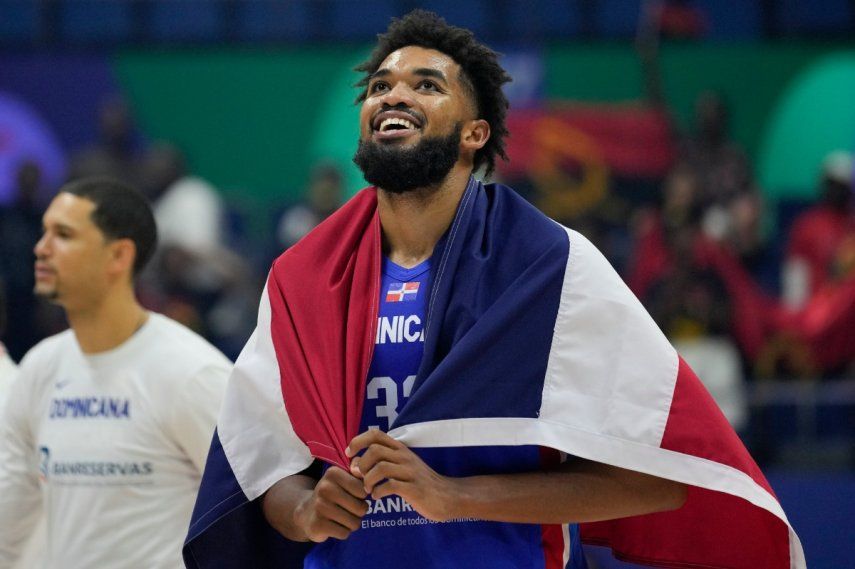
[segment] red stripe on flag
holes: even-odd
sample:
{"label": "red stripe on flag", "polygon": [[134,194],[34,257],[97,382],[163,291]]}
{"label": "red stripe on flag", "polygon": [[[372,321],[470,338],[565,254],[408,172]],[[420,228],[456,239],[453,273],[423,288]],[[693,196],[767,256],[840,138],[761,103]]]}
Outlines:
{"label": "red stripe on flag", "polygon": [[268,295],[271,307],[271,334],[280,371],[287,370],[288,379],[280,378],[286,410],[298,437],[305,442],[313,456],[344,468],[350,463],[343,451],[358,431],[364,398],[366,378],[373,351],[377,322],[380,276],[380,227],[376,207],[376,191],[369,189],[361,192],[275,261],[268,282]]}
{"label": "red stripe on flag", "polygon": [[661,444],[661,448],[703,458],[735,468],[747,474],[771,494],[772,490],[762,473],[706,389],[688,365],[680,358],[677,380],[667,423]]}
{"label": "red stripe on flag", "polygon": [[[679,510],[602,522],[582,524],[582,538],[587,543],[610,546],[618,558],[637,563],[676,568],[765,569],[789,569],[791,565],[789,553],[789,531],[787,525],[773,514],[739,497],[690,485],[686,503]],[[661,448],[703,458],[733,467],[751,476],[761,487],[771,491],[768,483],[704,387],[686,363],[681,359],[669,417]]]}
{"label": "red stripe on flag", "polygon": [[676,511],[581,525],[584,543],[609,546],[618,559],[652,566],[687,569],[790,569],[788,527],[772,514],[738,497],[690,486],[686,506]]}

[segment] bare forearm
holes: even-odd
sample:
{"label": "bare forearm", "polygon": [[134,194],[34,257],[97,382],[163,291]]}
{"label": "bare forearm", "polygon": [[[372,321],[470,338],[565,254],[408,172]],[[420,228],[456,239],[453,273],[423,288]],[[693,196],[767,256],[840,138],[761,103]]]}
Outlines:
{"label": "bare forearm", "polygon": [[305,501],[312,493],[317,481],[309,476],[301,475],[293,475],[279,481],[268,490],[262,498],[262,508],[265,517],[270,525],[286,538],[295,541],[309,541],[308,537],[296,520],[295,513],[299,505]]}
{"label": "bare forearm", "polygon": [[554,471],[448,479],[449,491],[442,499],[447,500],[449,518],[470,517],[488,520],[521,523],[566,523],[599,521],[675,509],[685,502],[686,488],[682,484],[639,473],[587,461],[578,461]]}
{"label": "bare forearm", "polygon": [[362,481],[365,490],[375,501],[397,493],[425,518],[438,521],[467,517],[517,523],[561,523],[597,521],[656,512],[679,508],[685,500],[686,487],[682,484],[599,463],[576,458],[551,471],[501,475],[491,475],[456,478],[444,476],[436,472],[403,443],[376,429],[372,429],[353,438],[346,451],[352,458],[351,473]]}

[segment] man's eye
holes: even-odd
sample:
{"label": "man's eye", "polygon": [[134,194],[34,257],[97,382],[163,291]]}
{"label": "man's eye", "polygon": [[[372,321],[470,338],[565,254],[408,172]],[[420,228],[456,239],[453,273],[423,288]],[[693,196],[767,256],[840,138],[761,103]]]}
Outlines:
{"label": "man's eye", "polygon": [[419,83],[419,88],[431,90],[437,90],[438,88],[436,84],[432,81],[428,80],[424,80]]}
{"label": "man's eye", "polygon": [[384,91],[388,89],[388,84],[379,81],[372,84],[369,88],[369,93],[375,93]]}

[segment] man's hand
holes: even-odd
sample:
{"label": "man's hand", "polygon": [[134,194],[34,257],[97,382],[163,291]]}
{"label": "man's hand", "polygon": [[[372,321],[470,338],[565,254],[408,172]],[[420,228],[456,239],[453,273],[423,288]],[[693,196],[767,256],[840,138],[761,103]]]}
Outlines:
{"label": "man's hand", "polygon": [[[347,449],[348,456],[353,457],[351,463],[351,472],[356,478],[361,478],[364,489],[375,500],[394,494],[402,497],[420,514],[429,520],[442,521],[455,517],[452,507],[454,502],[455,479],[439,475],[422,461],[416,454],[405,445],[379,430],[371,429],[354,438]],[[364,455],[355,456],[364,450]]]}
{"label": "man's hand", "polygon": [[364,500],[367,496],[362,481],[340,468],[331,465],[313,488],[306,485],[306,480],[314,481],[304,476],[292,476],[281,480],[266,493],[263,502],[263,509],[266,517],[271,525],[287,538],[297,541],[323,542],[330,538],[343,540],[360,527],[361,519],[367,512],[368,507]]}
{"label": "man's hand", "polygon": [[298,504],[294,512],[294,519],[310,541],[317,542],[324,542],[330,537],[343,540],[360,527],[361,518],[366,514],[368,507],[364,500],[368,496],[361,481],[339,467],[331,466],[324,474],[315,487],[313,493]]}

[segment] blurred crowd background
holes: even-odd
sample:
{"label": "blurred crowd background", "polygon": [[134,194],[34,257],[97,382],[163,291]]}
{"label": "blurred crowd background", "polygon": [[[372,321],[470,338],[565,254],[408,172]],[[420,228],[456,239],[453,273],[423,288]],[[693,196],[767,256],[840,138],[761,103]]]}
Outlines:
{"label": "blurred crowd background", "polygon": [[42,211],[63,181],[103,173],[132,182],[153,201],[160,232],[159,253],[138,284],[142,303],[196,329],[234,359],[253,328],[258,297],[271,262],[364,185],[351,160],[358,132],[354,65],[363,60],[390,17],[423,6],[470,30],[504,54],[503,63],[512,75],[509,156],[493,178],[515,188],[553,218],[584,233],[601,248],[707,386],[770,477],[805,544],[811,567],[845,567],[845,543],[855,543],[855,318],[855,2],[848,0],[466,0],[0,0],[0,296],[5,297],[6,324],[0,338],[16,361],[39,340],[66,327],[60,311],[33,298],[33,246],[40,235]]}

